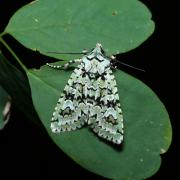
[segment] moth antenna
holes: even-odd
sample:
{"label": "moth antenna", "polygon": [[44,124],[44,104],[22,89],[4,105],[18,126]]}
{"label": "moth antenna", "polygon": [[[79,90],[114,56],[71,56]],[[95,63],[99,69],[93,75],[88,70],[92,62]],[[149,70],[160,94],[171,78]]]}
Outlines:
{"label": "moth antenna", "polygon": [[90,52],[86,49],[83,49],[82,52],[52,52],[54,51],[50,52],[45,52],[48,53],[61,54],[81,54],[85,55]]}
{"label": "moth antenna", "polygon": [[60,54],[87,54],[84,52],[45,52],[47,53]]}
{"label": "moth antenna", "polygon": [[123,65],[131,68],[139,71],[145,72],[145,70],[132,66],[121,61],[116,61],[119,63]]}
{"label": "moth antenna", "polygon": [[123,65],[131,68],[137,70],[144,72],[145,72],[145,70],[135,67],[121,61],[116,60],[116,57],[112,55],[111,58],[113,60],[116,62],[117,62]]}

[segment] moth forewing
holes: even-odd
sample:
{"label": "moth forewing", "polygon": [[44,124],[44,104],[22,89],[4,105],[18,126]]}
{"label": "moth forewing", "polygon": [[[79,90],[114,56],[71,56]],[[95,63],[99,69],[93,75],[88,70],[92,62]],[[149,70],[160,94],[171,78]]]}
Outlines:
{"label": "moth forewing", "polygon": [[[64,90],[59,99],[52,116],[51,122],[51,126],[52,132],[58,132],[75,130],[82,127],[85,124],[89,125],[89,126],[98,136],[103,138],[116,144],[121,144],[123,137],[123,119],[121,107],[120,105],[118,91],[115,78],[113,74],[110,59],[106,57],[102,48],[101,44],[97,43],[95,48],[90,52],[82,57],[82,59],[77,61],[81,63],[75,69],[71,75]],[[55,68],[57,67],[49,65],[50,67]],[[66,68],[69,65],[65,65]]]}

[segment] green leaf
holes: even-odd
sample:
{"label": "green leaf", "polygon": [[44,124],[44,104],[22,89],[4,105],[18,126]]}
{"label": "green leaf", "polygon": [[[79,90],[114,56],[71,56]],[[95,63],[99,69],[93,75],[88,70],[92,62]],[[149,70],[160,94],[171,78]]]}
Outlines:
{"label": "green leaf", "polygon": [[8,93],[11,97],[15,105],[28,117],[36,122],[37,122],[38,117],[34,109],[32,102],[30,89],[25,73],[23,73],[18,69],[16,67],[9,63],[7,59],[0,53],[0,83],[2,86]]}
{"label": "green leaf", "polygon": [[3,111],[7,101],[8,101],[8,95],[4,89],[0,86],[0,130],[3,129],[5,124],[3,115]]}
{"label": "green leaf", "polygon": [[52,113],[59,97],[72,71],[56,71],[48,67],[44,67],[39,70],[32,70],[27,73],[29,80],[32,93],[33,102],[36,110],[41,120],[53,141],[76,162],[85,168],[93,172],[108,178],[119,179],[144,179],[154,174],[159,168],[161,161],[160,154],[166,152],[171,142],[171,127],[168,115],[163,105],[158,98],[152,91],[152,90],[140,81],[125,73],[119,70],[116,71],[115,74],[117,81],[120,99],[123,111],[124,117],[125,135],[123,147],[119,149],[107,144],[96,136],[86,127],[76,131],[57,134],[52,133],[50,127],[50,121]]}
{"label": "green leaf", "polygon": [[[128,51],[137,47],[149,37],[154,30],[154,24],[151,18],[151,14],[144,4],[136,0],[113,0],[109,1],[101,0],[96,1],[92,0],[76,0],[75,2],[71,0],[53,0],[53,4],[51,0],[38,0],[40,1],[35,1],[23,7],[14,14],[4,32],[10,34],[24,45],[29,48],[36,50],[36,49],[43,53],[50,51],[63,52],[80,52],[85,48],[89,50],[94,47],[97,42],[101,43],[108,55],[116,54]],[[71,55],[59,55],[48,54],[62,59],[75,58]]]}
{"label": "green leaf", "polygon": [[[148,87],[138,80],[121,71],[116,71],[115,73],[117,80],[120,98],[124,114],[125,136],[122,150],[117,148],[99,140],[87,127],[77,131],[58,134],[53,134],[50,129],[50,119],[56,103],[72,71],[67,72],[50,70],[47,66],[38,70],[26,71],[30,84],[34,106],[43,124],[54,142],[75,161],[87,169],[93,172],[108,178],[119,179],[144,179],[154,174],[159,168],[161,161],[160,154],[166,152],[170,144],[172,135],[170,121],[167,113],[163,105],[158,98]],[[154,29],[154,24],[151,19],[151,15],[147,8],[140,2],[135,0],[113,0],[109,1],[101,0],[96,1],[92,0],[77,0],[75,3],[71,0],[54,0],[53,3],[49,0],[39,0],[29,4],[18,11],[11,19],[4,33],[8,33],[13,36],[25,46],[34,50],[36,49],[45,54],[47,51],[68,52],[80,52],[85,48],[90,49],[94,47],[97,42],[102,43],[107,54],[116,54],[128,51],[138,46],[150,36]],[[30,114],[32,119],[35,114],[32,107],[29,88],[27,81],[18,70],[6,62],[0,63],[0,80],[13,96],[17,103],[25,112]],[[74,58],[72,55],[51,55],[63,59]],[[7,74],[11,81],[6,82],[5,74]],[[22,93],[22,97],[28,97],[28,99],[22,99],[19,93]],[[17,95],[13,92],[13,88],[18,92]],[[32,109],[32,114],[28,112]]]}

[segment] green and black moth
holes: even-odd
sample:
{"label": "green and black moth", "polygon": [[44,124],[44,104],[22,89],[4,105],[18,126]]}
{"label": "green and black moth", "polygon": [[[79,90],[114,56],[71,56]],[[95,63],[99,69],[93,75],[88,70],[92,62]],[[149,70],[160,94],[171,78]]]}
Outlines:
{"label": "green and black moth", "polygon": [[52,116],[51,123],[50,127],[51,127],[52,132],[57,133],[75,130],[81,128],[86,124],[100,137],[116,144],[120,144],[123,140],[123,118],[118,92],[115,76],[113,74],[113,63],[111,62],[111,58],[105,56],[105,53],[103,49],[101,44],[97,43],[95,48],[90,52],[86,54],[80,59],[75,60],[71,61],[63,66],[57,66],[46,64],[51,67],[56,69],[67,68],[72,63],[80,63],[74,70],[69,79],[58,101]]}

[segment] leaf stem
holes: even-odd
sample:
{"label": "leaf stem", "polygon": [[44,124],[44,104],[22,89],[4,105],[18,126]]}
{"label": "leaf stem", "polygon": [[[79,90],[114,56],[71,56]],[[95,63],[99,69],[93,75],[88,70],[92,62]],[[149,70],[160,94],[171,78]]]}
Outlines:
{"label": "leaf stem", "polygon": [[7,33],[5,31],[1,33],[0,36],[1,37],[5,35]]}
{"label": "leaf stem", "polygon": [[23,64],[19,58],[11,48],[3,39],[2,37],[3,33],[0,35],[0,42],[2,42],[2,43],[12,55],[19,64],[23,69],[25,71],[27,71],[27,69],[24,64]]}

